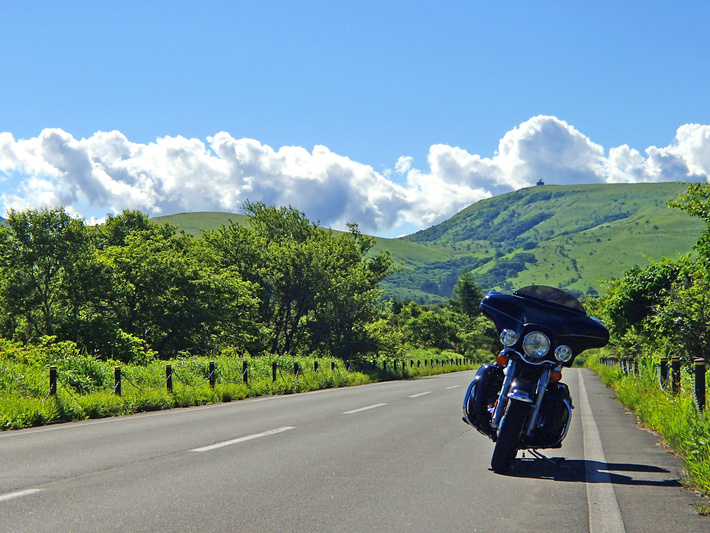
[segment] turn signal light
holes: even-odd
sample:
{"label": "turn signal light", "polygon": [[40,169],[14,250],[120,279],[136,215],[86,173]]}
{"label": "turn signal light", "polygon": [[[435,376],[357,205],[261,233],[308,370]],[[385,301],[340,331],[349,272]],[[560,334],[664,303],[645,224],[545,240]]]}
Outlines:
{"label": "turn signal light", "polygon": [[503,367],[507,366],[509,359],[504,353],[500,353],[497,357],[496,360],[496,364],[499,366]]}
{"label": "turn signal light", "polygon": [[557,382],[561,381],[562,377],[562,375],[561,371],[555,370],[551,372],[551,381],[556,382]]}

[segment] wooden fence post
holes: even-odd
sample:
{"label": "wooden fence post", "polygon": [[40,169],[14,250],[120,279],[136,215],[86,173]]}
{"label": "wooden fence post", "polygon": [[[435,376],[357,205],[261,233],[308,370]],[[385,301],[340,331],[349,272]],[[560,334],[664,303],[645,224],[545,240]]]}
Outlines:
{"label": "wooden fence post", "polygon": [[171,365],[166,365],[166,383],[167,391],[170,393],[174,392],[173,391],[173,384],[172,373],[172,369]]}
{"label": "wooden fence post", "polygon": [[680,356],[673,356],[671,359],[672,383],[672,394],[678,394],[680,390]]}
{"label": "wooden fence post", "polygon": [[49,395],[56,398],[57,392],[57,370],[56,366],[50,366],[49,369]]}
{"label": "wooden fence post", "polygon": [[665,389],[667,385],[668,375],[668,357],[662,357],[660,363],[660,379],[662,388]]}
{"label": "wooden fence post", "polygon": [[121,371],[121,367],[117,366],[116,368],[115,366],[114,372],[115,380],[114,391],[117,396],[121,396],[122,395],[121,384],[121,378],[122,376]]}
{"label": "wooden fence post", "polygon": [[277,362],[272,362],[272,381],[274,381],[275,382],[277,378]]}
{"label": "wooden fence post", "polygon": [[703,413],[706,401],[706,367],[705,360],[701,358],[696,358],[694,362],[694,380],[695,396],[699,410]]}
{"label": "wooden fence post", "polygon": [[215,365],[214,361],[210,361],[209,364],[209,381],[211,389],[215,389],[216,379]]}
{"label": "wooden fence post", "polygon": [[248,362],[249,361],[243,361],[243,365],[242,378],[244,383],[248,388],[249,384],[249,383]]}

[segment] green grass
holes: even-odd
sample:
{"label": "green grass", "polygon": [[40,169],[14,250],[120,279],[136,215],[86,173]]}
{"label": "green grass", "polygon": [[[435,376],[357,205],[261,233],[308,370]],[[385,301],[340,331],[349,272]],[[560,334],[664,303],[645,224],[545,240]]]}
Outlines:
{"label": "green grass", "polygon": [[248,218],[244,215],[230,213],[212,212],[191,212],[164,216],[152,217],[151,221],[160,224],[164,222],[168,222],[182,229],[187,233],[195,237],[199,237],[203,231],[210,231],[218,228],[223,225],[229,225],[230,221],[242,224]]}
{"label": "green grass", "polygon": [[[359,385],[378,381],[409,378],[472,369],[479,364],[474,362],[459,364],[460,358],[457,354],[435,350],[412,352],[409,357],[397,360],[397,370],[392,359],[384,360],[367,361],[363,370],[361,361],[352,361],[351,371],[347,371],[342,360],[330,358],[267,356],[246,359],[249,365],[247,384],[242,377],[244,359],[227,354],[212,358],[216,368],[216,383],[213,389],[208,382],[210,358],[185,357],[168,361],[154,361],[147,365],[121,365],[121,396],[114,393],[116,362],[101,362],[89,356],[71,352],[69,344],[63,347],[69,351],[60,357],[54,347],[25,347],[4,340],[0,346],[0,431],[68,421],[124,415],[133,413],[239,400],[257,396],[291,394],[329,388]],[[57,367],[58,385],[56,398],[49,395],[49,364]],[[173,372],[173,390],[169,393],[166,383],[166,364],[171,364]],[[277,363],[276,381],[272,375],[272,363]],[[296,363],[300,372],[295,373]]]}
{"label": "green grass", "polygon": [[683,459],[689,484],[706,495],[710,495],[710,414],[707,410],[701,415],[695,405],[690,380],[687,376],[681,386],[681,393],[676,396],[659,388],[654,366],[641,367],[640,376],[627,376],[618,369],[600,365],[596,357],[589,357],[588,366],[597,372],[607,385],[613,387],[620,401],[637,415],[644,425],[657,432],[668,445]]}

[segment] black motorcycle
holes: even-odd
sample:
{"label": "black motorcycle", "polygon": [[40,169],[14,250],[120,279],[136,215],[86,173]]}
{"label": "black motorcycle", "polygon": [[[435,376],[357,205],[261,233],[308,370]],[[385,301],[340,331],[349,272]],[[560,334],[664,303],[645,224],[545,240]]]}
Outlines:
{"label": "black motorcycle", "polygon": [[567,385],[561,382],[561,368],[571,366],[576,356],[585,350],[605,346],[609,339],[608,331],[601,322],[588,316],[580,302],[564,291],[546,286],[529,286],[510,294],[491,292],[482,300],[480,308],[482,314],[494,322],[504,348],[494,363],[482,365],[467,390],[463,404],[463,420],[496,442],[491,462],[492,470],[501,474],[509,469],[519,450],[529,449],[534,457],[542,457],[538,449],[560,448],[571,421],[572,401]]}

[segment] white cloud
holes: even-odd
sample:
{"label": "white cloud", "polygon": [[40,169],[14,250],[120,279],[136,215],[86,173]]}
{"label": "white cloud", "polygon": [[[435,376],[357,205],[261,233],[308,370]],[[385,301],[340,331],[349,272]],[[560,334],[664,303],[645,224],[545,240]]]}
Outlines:
{"label": "white cloud", "polygon": [[253,139],[236,139],[224,131],[203,140],[167,136],[147,144],[131,143],[121,132],[100,132],[80,141],[61,129],[45,129],[35,138],[16,140],[10,132],[0,133],[0,206],[3,210],[64,204],[68,211],[91,218],[126,209],[139,209],[151,215],[210,210],[237,212],[246,199],[277,205],[290,205],[305,212],[308,217],[330,227],[343,228],[347,222],[357,222],[363,231],[377,234],[405,224],[422,228],[442,221],[478,200],[534,184],[540,177],[548,184],[661,181],[707,178],[710,174],[710,126],[687,124],[678,128],[674,142],[666,147],[648,147],[643,154],[625,145],[605,150],[562,120],[549,116],[535,116],[504,135],[495,154],[490,158],[470,153],[462,148],[438,144],[430,147],[426,169],[416,168],[412,156],[400,156],[393,168],[402,181],[393,181],[390,168],[377,173],[372,167],[331,152],[326,146],[315,146],[311,152],[302,147],[286,146],[276,150]]}

